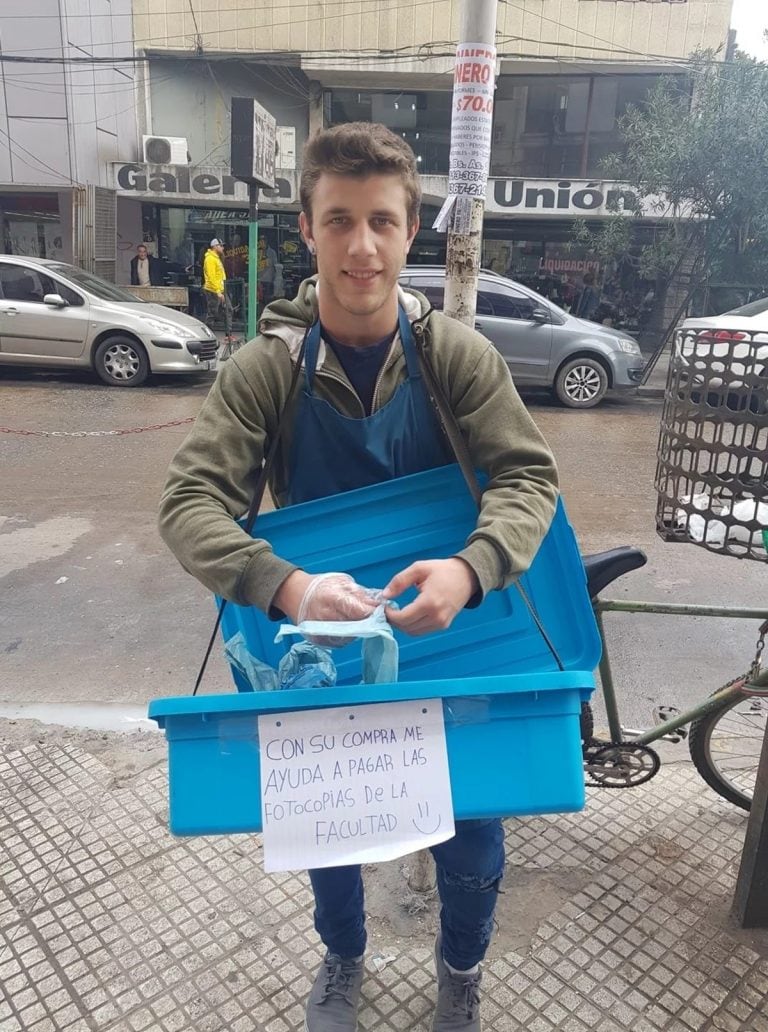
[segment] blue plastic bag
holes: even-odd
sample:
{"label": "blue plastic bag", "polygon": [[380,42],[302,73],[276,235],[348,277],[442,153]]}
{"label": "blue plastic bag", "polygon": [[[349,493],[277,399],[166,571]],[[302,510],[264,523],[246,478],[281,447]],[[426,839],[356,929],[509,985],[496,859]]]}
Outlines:
{"label": "blue plastic bag", "polygon": [[356,621],[304,621],[298,625],[282,624],[275,638],[277,643],[287,636],[298,635],[308,638],[338,639],[342,641],[359,638],[363,639],[362,652],[362,662],[363,684],[395,683],[398,678],[399,650],[390,625],[386,618],[384,605],[380,605],[368,618]]}
{"label": "blue plastic bag", "polygon": [[254,657],[247,648],[242,634],[238,632],[224,644],[225,657],[243,676],[254,691],[272,691],[281,689],[315,687],[329,687],[336,684],[337,674],[335,665],[328,650],[307,642],[300,642],[294,645],[281,660],[276,670]]}

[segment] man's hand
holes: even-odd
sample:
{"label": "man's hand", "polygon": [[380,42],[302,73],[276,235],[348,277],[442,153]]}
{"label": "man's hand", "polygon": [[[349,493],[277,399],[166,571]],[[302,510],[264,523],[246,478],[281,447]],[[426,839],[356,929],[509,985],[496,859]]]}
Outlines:
{"label": "man's hand", "polygon": [[394,598],[414,585],[419,593],[418,598],[400,611],[389,607],[385,610],[388,621],[395,627],[411,635],[421,635],[448,628],[457,614],[479,589],[479,583],[476,575],[468,563],[459,558],[416,562],[395,576],[384,589],[384,597],[388,599]]}
{"label": "man's hand", "polygon": [[272,605],[284,613],[294,624],[298,623],[298,613],[306,591],[313,577],[302,570],[294,570],[280,586],[272,601]]}
{"label": "man's hand", "polygon": [[313,576],[301,570],[295,570],[286,579],[275,594],[272,604],[283,612],[296,624],[306,621],[348,621],[361,620],[371,615],[380,603],[363,587],[357,584],[348,574],[334,573]]}

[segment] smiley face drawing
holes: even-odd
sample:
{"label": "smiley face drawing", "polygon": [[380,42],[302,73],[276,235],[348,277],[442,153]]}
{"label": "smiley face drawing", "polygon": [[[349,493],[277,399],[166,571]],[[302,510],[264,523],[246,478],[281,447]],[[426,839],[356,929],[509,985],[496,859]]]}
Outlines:
{"label": "smiley face drawing", "polygon": [[[442,820],[441,814],[437,814],[436,823],[434,817],[430,818],[430,811],[428,802],[418,803],[418,823],[415,817],[412,819],[412,823],[418,832],[424,835],[433,835],[439,830]],[[434,827],[429,826],[434,825]]]}

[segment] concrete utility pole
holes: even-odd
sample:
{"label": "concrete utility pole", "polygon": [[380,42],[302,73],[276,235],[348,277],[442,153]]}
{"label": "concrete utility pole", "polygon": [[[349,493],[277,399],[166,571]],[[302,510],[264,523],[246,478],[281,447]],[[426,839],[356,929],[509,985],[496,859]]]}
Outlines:
{"label": "concrete utility pole", "polygon": [[495,38],[498,0],[464,0],[455,68],[448,197],[435,223],[435,228],[448,230],[444,312],[466,324],[473,325],[476,311],[477,281],[480,264],[484,207],[490,160],[496,65]]}
{"label": "concrete utility pole", "polygon": [[[448,196],[433,227],[448,232],[444,312],[470,326],[474,325],[486,190],[490,159],[496,64],[495,34],[496,30],[497,0],[463,0],[460,33],[455,66]],[[414,855],[409,871],[408,884],[413,891],[428,892],[434,888],[435,878],[428,851],[423,850]]]}

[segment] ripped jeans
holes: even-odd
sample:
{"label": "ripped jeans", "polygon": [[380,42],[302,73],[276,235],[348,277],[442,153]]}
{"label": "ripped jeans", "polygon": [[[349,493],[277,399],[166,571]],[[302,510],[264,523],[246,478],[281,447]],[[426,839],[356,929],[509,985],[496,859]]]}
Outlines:
{"label": "ripped jeans", "polygon": [[[501,820],[495,819],[457,821],[455,837],[430,848],[436,864],[438,890],[441,901],[441,924],[443,957],[450,966],[458,970],[470,969],[484,958],[490,940],[499,885],[504,869],[504,835]],[[310,870],[309,874],[315,896],[315,927],[328,951],[344,958],[358,957],[364,953],[366,940],[363,885],[360,865]]]}

